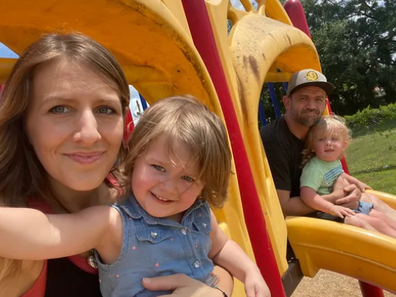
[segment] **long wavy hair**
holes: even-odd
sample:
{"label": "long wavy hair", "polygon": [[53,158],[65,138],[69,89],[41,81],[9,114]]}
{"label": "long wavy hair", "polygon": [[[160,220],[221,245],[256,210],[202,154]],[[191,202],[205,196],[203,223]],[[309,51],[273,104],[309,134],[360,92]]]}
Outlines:
{"label": "long wavy hair", "polygon": [[[35,196],[50,199],[45,170],[36,155],[28,140],[24,127],[28,107],[31,100],[33,79],[38,66],[46,64],[56,59],[64,59],[86,65],[91,69],[118,93],[123,110],[124,116],[129,104],[129,87],[120,66],[114,56],[100,44],[86,36],[79,34],[49,34],[44,36],[27,48],[17,61],[5,85],[0,104],[0,205],[7,206],[26,206],[26,197]],[[9,277],[15,277],[19,274],[22,262],[8,259],[0,258],[0,280]],[[111,170],[116,174],[118,170],[116,166]],[[124,154],[122,145],[120,155]]]}

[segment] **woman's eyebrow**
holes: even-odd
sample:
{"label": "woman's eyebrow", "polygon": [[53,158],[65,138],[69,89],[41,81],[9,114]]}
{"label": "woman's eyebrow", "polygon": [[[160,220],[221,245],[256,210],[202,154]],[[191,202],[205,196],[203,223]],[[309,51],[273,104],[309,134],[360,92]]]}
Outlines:
{"label": "woman's eyebrow", "polygon": [[[71,97],[67,95],[59,95],[57,94],[45,96],[40,105],[40,107],[53,101],[67,102],[71,103],[80,101],[81,99]],[[97,104],[111,104],[118,103],[121,105],[120,99],[116,98],[111,98],[111,96],[108,96],[104,95],[104,96],[95,100],[92,101],[96,103]]]}

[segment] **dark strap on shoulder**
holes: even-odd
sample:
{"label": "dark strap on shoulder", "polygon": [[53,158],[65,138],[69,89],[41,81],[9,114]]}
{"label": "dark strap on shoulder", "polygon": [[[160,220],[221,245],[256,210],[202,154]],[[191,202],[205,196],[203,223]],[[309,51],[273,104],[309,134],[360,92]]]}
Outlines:
{"label": "dark strap on shoulder", "polygon": [[48,260],[47,280],[45,297],[102,297],[100,291],[98,275],[92,274],[84,271],[75,265],[69,260],[66,258],[61,258],[59,259],[54,259]]}

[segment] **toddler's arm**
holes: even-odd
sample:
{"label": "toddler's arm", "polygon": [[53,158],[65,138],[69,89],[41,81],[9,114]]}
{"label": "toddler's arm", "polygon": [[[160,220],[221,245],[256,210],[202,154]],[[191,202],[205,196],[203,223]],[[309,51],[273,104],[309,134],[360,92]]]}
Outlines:
{"label": "toddler's arm", "polygon": [[106,244],[104,239],[122,240],[122,222],[117,210],[107,206],[97,206],[86,209],[74,214],[69,214],[47,215],[35,209],[21,208],[0,207],[0,256],[13,259],[30,260],[39,260],[63,257],[78,254],[97,247]]}
{"label": "toddler's arm", "polygon": [[228,270],[232,275],[245,284],[245,290],[248,297],[270,297],[271,295],[270,291],[261,274],[257,266],[245,253],[240,246],[233,241],[227,238],[224,232],[221,230],[213,213],[211,213],[211,223],[212,231],[210,235],[212,242],[212,248],[208,256],[218,265]]}
{"label": "toddler's arm", "polygon": [[336,205],[324,199],[318,194],[317,194],[315,190],[309,187],[301,187],[300,192],[301,199],[309,206],[314,209],[337,216],[343,218],[346,216],[352,216],[356,213],[350,209],[342,206]]}

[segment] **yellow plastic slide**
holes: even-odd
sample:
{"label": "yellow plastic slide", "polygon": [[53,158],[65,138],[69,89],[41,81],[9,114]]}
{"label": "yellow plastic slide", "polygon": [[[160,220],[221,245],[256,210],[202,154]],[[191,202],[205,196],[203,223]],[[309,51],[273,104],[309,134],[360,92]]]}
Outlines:
{"label": "yellow plastic slide", "polygon": [[289,217],[286,222],[288,229],[290,242],[297,258],[299,259],[303,274],[313,278],[319,269],[324,269],[329,270],[343,274],[391,291],[396,293],[396,240],[390,237],[374,232],[367,231],[363,229],[338,223],[317,219],[302,217]]}

